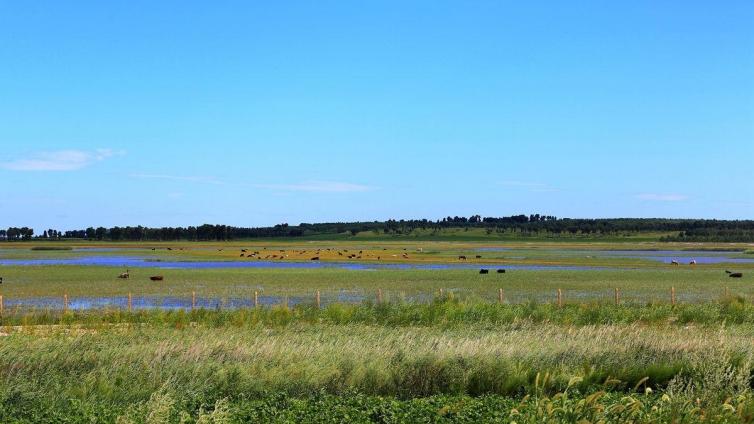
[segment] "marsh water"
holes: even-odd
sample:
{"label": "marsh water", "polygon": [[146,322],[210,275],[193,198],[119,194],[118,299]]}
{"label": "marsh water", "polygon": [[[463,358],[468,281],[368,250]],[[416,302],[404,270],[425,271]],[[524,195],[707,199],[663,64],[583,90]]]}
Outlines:
{"label": "marsh water", "polygon": [[318,261],[302,262],[260,260],[198,261],[182,261],[149,259],[131,256],[82,256],[69,258],[27,259],[0,259],[0,265],[13,266],[75,265],[80,266],[99,266],[133,268],[187,269],[257,268],[294,269],[298,268],[302,269],[335,268],[353,270],[406,269],[440,270],[455,269],[502,268],[516,270],[583,270],[606,269],[606,267],[558,265],[510,265],[475,263],[430,264],[426,263],[379,263],[335,262],[322,262]]}
{"label": "marsh water", "polygon": [[[380,263],[312,261],[302,262],[267,260],[237,260],[183,261],[152,256],[139,256],[138,249],[124,248],[90,248],[75,250],[73,255],[60,252],[44,252],[44,258],[7,258],[6,251],[0,250],[0,266],[48,266],[59,265],[131,268],[186,269],[260,268],[279,269],[342,269],[356,271],[397,270],[448,270],[490,268],[494,274],[495,269],[538,271],[586,271],[616,269],[608,266],[560,265],[543,263],[539,264],[429,263]],[[482,252],[499,252],[503,255],[494,259],[519,259],[539,257],[556,258],[623,258],[665,263],[676,260],[684,265],[693,259],[699,264],[738,263],[754,263],[754,257],[748,258],[738,252],[667,250],[601,250],[549,249],[527,250],[491,247],[476,249]],[[191,296],[145,296],[132,298],[132,309],[151,309],[188,310],[192,308]],[[68,308],[74,310],[97,309],[124,309],[128,307],[127,297],[123,296],[81,297],[69,299]],[[252,295],[243,297],[197,298],[193,307],[213,309],[235,309],[255,306]],[[4,300],[7,308],[63,309],[63,299],[59,297],[34,297]],[[359,303],[374,299],[374,293],[346,290],[333,293],[322,293],[321,305],[333,303]],[[294,305],[313,302],[312,296],[274,296],[261,293],[257,299],[257,306],[267,306],[283,304]],[[506,301],[513,303],[525,302],[529,300],[550,301],[548,295],[532,297],[531,293],[511,293],[506,294]],[[428,302],[434,297],[429,294],[415,294],[401,299],[412,302]],[[571,292],[568,297],[581,298],[581,293]],[[694,301],[694,295],[689,292],[687,301]],[[612,295],[606,291],[603,296],[607,299]],[[595,293],[583,293],[592,299]],[[626,292],[625,296],[632,297],[632,293]]]}
{"label": "marsh water", "polygon": [[[409,269],[444,270],[451,269],[477,269],[481,267],[500,268],[515,270],[570,270],[577,271],[610,269],[604,266],[560,265],[541,263],[524,264],[464,263],[380,263],[316,261],[302,262],[274,260],[195,260],[187,261],[138,256],[138,252],[131,248],[76,248],[74,256],[64,255],[52,256],[56,252],[45,252],[46,258],[6,258],[0,249],[0,266],[34,266],[57,265],[91,266],[175,269],[263,268],[274,268],[278,269],[295,268],[313,269],[322,268],[334,268],[354,270]],[[670,250],[588,250],[566,249],[543,249],[535,251],[516,251],[512,256],[504,255],[495,259],[527,259],[526,252],[537,255],[545,254],[550,257],[569,258],[615,258],[634,259],[665,263],[675,260],[681,263],[688,263],[692,260],[699,264],[740,263],[754,263],[754,258],[740,257],[739,252]],[[503,247],[482,247],[474,250],[481,252],[498,252],[505,253],[513,249]]]}

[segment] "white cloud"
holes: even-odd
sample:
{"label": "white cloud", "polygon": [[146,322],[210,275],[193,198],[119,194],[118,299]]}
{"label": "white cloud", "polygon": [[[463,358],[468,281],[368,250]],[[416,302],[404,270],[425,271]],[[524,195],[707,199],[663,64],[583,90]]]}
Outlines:
{"label": "white cloud", "polygon": [[294,184],[257,184],[256,187],[278,190],[291,191],[314,192],[362,192],[371,190],[374,188],[369,186],[344,182],[320,181],[310,181]]}
{"label": "white cloud", "polygon": [[135,178],[152,179],[161,179],[175,181],[196,182],[200,183],[217,184],[224,184],[224,182],[214,177],[210,176],[179,176],[163,174],[154,174],[137,173],[129,175]]}
{"label": "white cloud", "polygon": [[680,194],[669,194],[647,193],[643,193],[635,196],[639,200],[651,201],[672,202],[683,201],[688,199],[688,196]]}
{"label": "white cloud", "polygon": [[126,154],[122,151],[116,152],[110,149],[97,149],[92,151],[74,150],[63,150],[37,153],[28,158],[24,158],[16,159],[4,164],[0,164],[2,168],[15,171],[69,171],[78,170],[88,166],[96,162],[104,160],[113,156]]}

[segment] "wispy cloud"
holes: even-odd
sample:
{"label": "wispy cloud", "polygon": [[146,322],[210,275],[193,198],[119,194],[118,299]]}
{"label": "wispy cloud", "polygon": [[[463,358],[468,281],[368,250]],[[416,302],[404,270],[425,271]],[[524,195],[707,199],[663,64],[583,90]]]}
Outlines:
{"label": "wispy cloud", "polygon": [[499,185],[511,188],[523,189],[534,192],[552,192],[560,190],[547,184],[539,182],[522,181],[514,180],[506,180],[498,183]]}
{"label": "wispy cloud", "polygon": [[680,194],[668,194],[648,193],[636,194],[635,197],[640,200],[650,201],[671,202],[675,202],[687,200],[688,196]]}
{"label": "wispy cloud", "polygon": [[27,158],[20,158],[12,160],[7,163],[0,164],[2,168],[15,171],[72,171],[81,169],[98,162],[114,156],[126,154],[122,151],[114,151],[111,149],[97,149],[92,151],[76,150],[67,150],[40,152],[34,154]]}
{"label": "wispy cloud", "polygon": [[200,183],[217,184],[224,184],[224,182],[220,180],[215,177],[209,176],[181,176],[162,174],[136,173],[129,175],[134,178],[151,179],[159,179],[175,181],[194,182]]}
{"label": "wispy cloud", "polygon": [[291,184],[256,184],[255,187],[277,190],[290,191],[313,192],[363,192],[375,189],[369,186],[358,184],[344,182],[322,181],[308,181],[306,182]]}

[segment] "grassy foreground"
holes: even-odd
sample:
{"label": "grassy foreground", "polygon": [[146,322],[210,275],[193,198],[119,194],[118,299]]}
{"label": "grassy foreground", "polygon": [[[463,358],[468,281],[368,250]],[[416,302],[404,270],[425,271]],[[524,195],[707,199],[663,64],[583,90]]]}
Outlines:
{"label": "grassy foreground", "polygon": [[495,305],[439,300],[431,304],[333,305],[320,310],[310,307],[220,311],[61,312],[43,311],[3,317],[3,336],[0,345],[0,422],[481,422],[600,422],[748,422],[754,417],[754,396],[750,390],[754,353],[753,335],[754,307],[737,297],[713,304],[668,306],[550,305]]}

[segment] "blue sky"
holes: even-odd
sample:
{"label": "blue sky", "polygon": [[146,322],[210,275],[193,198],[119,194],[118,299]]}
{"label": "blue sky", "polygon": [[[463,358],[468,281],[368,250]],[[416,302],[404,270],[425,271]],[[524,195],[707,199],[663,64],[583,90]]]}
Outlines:
{"label": "blue sky", "polygon": [[167,226],[219,223],[248,226],[305,222],[531,213],[576,217],[669,217],[754,218],[754,3],[749,1],[527,2],[488,1],[240,2],[52,2],[0,2],[0,228],[11,225],[66,229],[88,226],[136,225]]}

